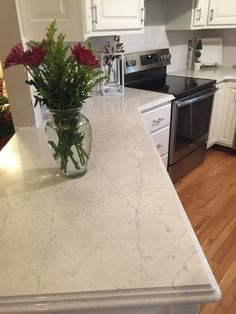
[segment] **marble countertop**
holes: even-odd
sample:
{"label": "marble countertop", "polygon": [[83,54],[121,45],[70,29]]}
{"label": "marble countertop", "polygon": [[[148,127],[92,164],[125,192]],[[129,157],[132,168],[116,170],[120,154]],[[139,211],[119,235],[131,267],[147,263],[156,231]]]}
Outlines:
{"label": "marble countertop", "polygon": [[236,80],[236,68],[231,67],[227,67],[219,66],[218,67],[212,68],[204,68],[199,71],[187,69],[179,70],[174,72],[168,73],[171,75],[176,75],[181,76],[192,77],[210,79],[216,80],[218,84],[219,83],[229,80]]}
{"label": "marble countertop", "polygon": [[13,138],[0,153],[0,195],[1,201],[0,222],[0,313],[26,313],[33,311],[116,308],[121,306],[150,305],[193,302],[198,303],[215,301],[220,298],[220,291],[162,162],[141,119],[140,110],[153,106],[158,103],[170,101],[173,97],[169,95],[125,88],[125,96],[96,96],[89,99],[84,107],[84,112],[90,120],[93,128],[93,143],[87,174],[81,178],[68,180],[60,176],[48,147],[43,129],[27,128],[19,128]]}

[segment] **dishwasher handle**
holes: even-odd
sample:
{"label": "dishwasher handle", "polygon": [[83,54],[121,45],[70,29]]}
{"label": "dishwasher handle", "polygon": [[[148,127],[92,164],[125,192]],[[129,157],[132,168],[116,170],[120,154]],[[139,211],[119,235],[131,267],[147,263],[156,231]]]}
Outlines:
{"label": "dishwasher handle", "polygon": [[215,94],[218,90],[218,88],[213,88],[215,89],[212,89],[207,93],[203,95],[196,97],[194,97],[190,99],[188,99],[184,101],[177,102],[178,109],[179,108],[186,106],[190,104],[192,104],[205,99]]}

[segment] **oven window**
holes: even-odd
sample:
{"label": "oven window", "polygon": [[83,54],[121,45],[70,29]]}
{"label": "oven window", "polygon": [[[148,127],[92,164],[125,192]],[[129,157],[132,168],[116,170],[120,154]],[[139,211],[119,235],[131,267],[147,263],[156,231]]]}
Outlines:
{"label": "oven window", "polygon": [[177,113],[175,145],[175,152],[179,151],[197,140],[203,136],[208,133],[211,115],[213,96],[206,99],[186,105],[177,108]]}

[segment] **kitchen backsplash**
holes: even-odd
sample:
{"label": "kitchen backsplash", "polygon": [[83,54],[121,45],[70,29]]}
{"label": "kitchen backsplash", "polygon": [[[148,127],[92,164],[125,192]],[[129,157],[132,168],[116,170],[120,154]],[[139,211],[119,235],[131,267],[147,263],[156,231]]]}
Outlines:
{"label": "kitchen backsplash", "polygon": [[201,37],[212,37],[219,38],[217,37],[223,38],[223,56],[222,65],[224,66],[228,66],[232,67],[232,66],[236,67],[236,29],[218,29],[220,30],[214,29],[216,30],[205,30],[196,32],[196,36]]}
{"label": "kitchen backsplash", "polygon": [[[145,0],[146,14],[146,19],[145,24],[144,33],[140,34],[124,35],[120,36],[125,43],[125,53],[147,50],[158,49],[169,47],[172,56],[171,65],[167,67],[169,72],[185,68],[186,67],[187,53],[187,44],[189,39],[194,39],[195,33],[192,31],[166,31],[165,28],[166,4],[165,0]],[[88,42],[92,43],[94,50],[97,53],[102,50],[104,45],[105,41],[113,42],[113,36],[107,37],[97,37],[89,38]]]}
{"label": "kitchen backsplash", "polygon": [[[140,34],[125,35],[121,36],[125,43],[125,49],[126,53],[146,50],[159,49],[168,47],[172,56],[171,64],[168,68],[168,72],[170,72],[186,68],[187,56],[187,44],[190,39],[194,40],[201,37],[223,37],[223,66],[236,66],[236,29],[191,31],[165,31],[165,20],[167,7],[165,0],[145,0],[146,14],[144,33]],[[96,53],[102,50],[105,41],[113,41],[113,37],[94,37],[87,40],[91,42]]]}

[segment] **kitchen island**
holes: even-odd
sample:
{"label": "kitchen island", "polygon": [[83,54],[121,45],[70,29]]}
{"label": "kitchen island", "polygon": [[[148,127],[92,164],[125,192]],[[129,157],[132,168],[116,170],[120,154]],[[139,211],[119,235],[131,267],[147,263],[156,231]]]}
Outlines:
{"label": "kitchen island", "polygon": [[60,176],[47,145],[43,129],[27,128],[20,128],[8,144],[0,153],[0,194],[1,200],[0,223],[0,313],[78,313],[82,314],[113,313],[177,314],[198,313],[199,303],[215,302],[220,299],[220,291],[160,157],[151,140],[150,136],[144,126],[140,112],[160,103],[169,103],[173,97],[169,95],[126,88],[124,96],[95,96],[89,99],[84,106],[84,112],[91,122],[93,130],[93,143],[87,174],[79,179],[66,179]]}

